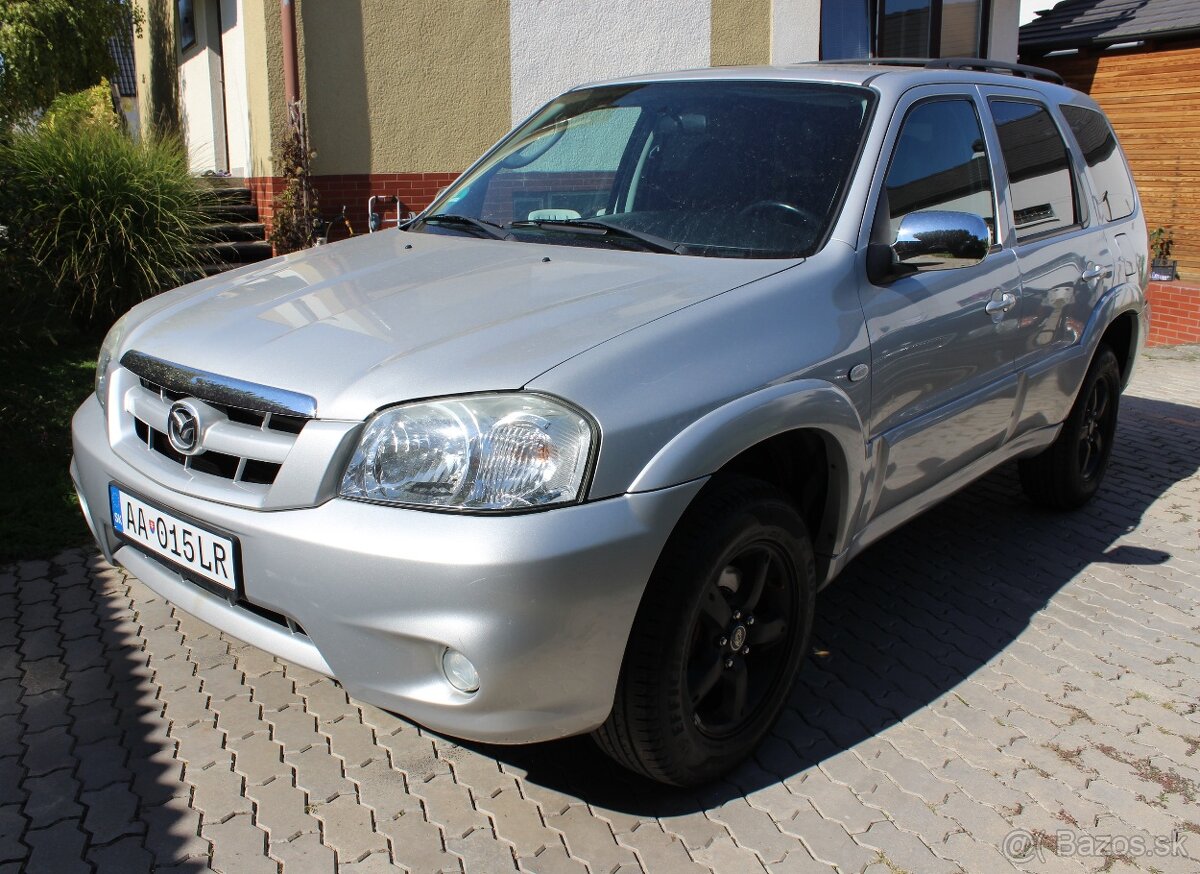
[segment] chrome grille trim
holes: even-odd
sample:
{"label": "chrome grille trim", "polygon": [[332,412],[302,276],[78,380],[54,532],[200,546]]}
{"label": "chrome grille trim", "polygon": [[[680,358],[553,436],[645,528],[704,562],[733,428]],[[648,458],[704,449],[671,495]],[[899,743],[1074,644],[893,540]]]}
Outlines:
{"label": "chrome grille trim", "polygon": [[316,400],[308,395],[228,377],[184,366],[131,350],[122,355],[121,365],[143,379],[167,390],[202,399],[213,403],[254,411],[312,419],[317,417]]}

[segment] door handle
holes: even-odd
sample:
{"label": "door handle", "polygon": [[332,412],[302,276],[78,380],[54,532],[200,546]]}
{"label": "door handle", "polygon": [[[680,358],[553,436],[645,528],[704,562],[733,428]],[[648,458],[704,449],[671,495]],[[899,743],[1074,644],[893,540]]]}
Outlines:
{"label": "door handle", "polygon": [[1111,266],[1103,266],[1095,264],[1091,264],[1081,275],[1081,280],[1085,282],[1090,282],[1100,278],[1111,278],[1113,274],[1113,270]]}
{"label": "door handle", "polygon": [[990,315],[1000,315],[1006,313],[1015,306],[1017,302],[1017,298],[1015,294],[1008,292],[1004,292],[1000,297],[989,300],[985,306],[985,312]]}

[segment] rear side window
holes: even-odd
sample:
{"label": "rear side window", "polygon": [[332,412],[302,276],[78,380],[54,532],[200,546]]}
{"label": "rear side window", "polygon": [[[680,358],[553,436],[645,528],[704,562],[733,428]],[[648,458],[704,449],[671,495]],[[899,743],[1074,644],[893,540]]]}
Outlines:
{"label": "rear side window", "polygon": [[1100,213],[1106,220],[1111,221],[1127,217],[1134,212],[1134,188],[1118,147],[1115,136],[1107,120],[1102,113],[1082,107],[1066,105],[1060,107],[1085,158],[1100,206]]}
{"label": "rear side window", "polygon": [[944,99],[917,104],[904,120],[884,185],[881,213],[890,223],[888,241],[893,240],[903,216],[913,212],[927,210],[948,210],[974,213],[982,217],[991,229],[995,240],[995,229],[992,184],[982,130],[972,102],[965,99]]}
{"label": "rear side window", "polygon": [[1003,158],[1007,167],[1017,238],[1023,240],[1068,228],[1078,223],[1074,184],[1067,148],[1058,128],[1045,107],[1033,103],[993,98],[989,101],[999,137]]}

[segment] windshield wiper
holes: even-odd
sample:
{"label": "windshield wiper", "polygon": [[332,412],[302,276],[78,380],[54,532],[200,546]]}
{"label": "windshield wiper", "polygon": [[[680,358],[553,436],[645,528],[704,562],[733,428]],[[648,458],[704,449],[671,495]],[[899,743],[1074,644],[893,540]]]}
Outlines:
{"label": "windshield wiper", "polygon": [[514,228],[525,228],[577,230],[595,234],[602,239],[609,238],[616,240],[636,242],[649,251],[674,254],[684,254],[687,249],[685,244],[677,243],[655,235],[631,230],[623,227],[592,220],[582,220],[570,219],[562,220],[545,219],[537,220],[514,221],[507,227]]}
{"label": "windshield wiper", "polygon": [[508,232],[501,226],[494,223],[464,215],[448,213],[439,213],[420,219],[425,223],[437,223],[470,227],[494,239],[507,240],[513,239],[512,234]]}

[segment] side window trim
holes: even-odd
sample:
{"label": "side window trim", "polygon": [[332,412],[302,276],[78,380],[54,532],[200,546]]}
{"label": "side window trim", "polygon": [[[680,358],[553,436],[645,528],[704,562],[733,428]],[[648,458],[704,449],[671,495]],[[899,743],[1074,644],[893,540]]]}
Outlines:
{"label": "side window trim", "polygon": [[[997,147],[994,163],[998,164],[1003,175],[1008,225],[1011,229],[1013,247],[1017,248],[1036,243],[1055,237],[1085,230],[1091,226],[1092,214],[1083,195],[1090,192],[1090,187],[1085,189],[1086,179],[1081,170],[1073,135],[1064,134],[1064,123],[1045,101],[1036,96],[989,90],[984,95],[988,110],[988,125],[996,137]],[[992,112],[992,102],[1026,103],[1043,109],[1051,120],[1066,150],[1072,185],[1072,198],[1076,221],[1069,225],[1040,232],[1022,238],[1018,235],[1014,205],[1011,200],[1012,182],[1009,176],[1008,167],[999,139],[999,127]]]}
{"label": "side window trim", "polygon": [[1002,212],[1000,208],[1000,196],[995,153],[998,143],[993,143],[989,136],[988,125],[980,109],[980,94],[969,86],[962,91],[933,93],[926,96],[919,96],[906,103],[898,103],[893,118],[893,127],[885,141],[864,220],[867,242],[871,241],[878,216],[882,198],[901,140],[906,125],[913,113],[923,106],[938,102],[961,101],[966,102],[973,113],[983,141],[990,180],[990,192],[993,217],[993,241],[984,260],[1004,248],[1004,235],[1001,228]]}

